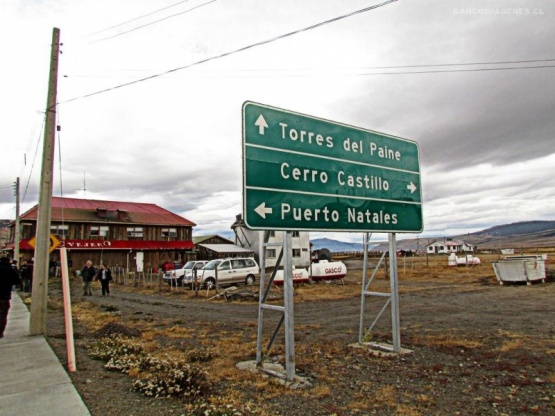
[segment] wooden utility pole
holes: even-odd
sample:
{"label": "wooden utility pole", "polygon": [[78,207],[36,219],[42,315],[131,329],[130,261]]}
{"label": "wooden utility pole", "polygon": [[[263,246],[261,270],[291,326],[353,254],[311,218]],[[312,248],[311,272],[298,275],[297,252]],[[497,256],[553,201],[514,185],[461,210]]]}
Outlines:
{"label": "wooden utility pole", "polygon": [[41,177],[37,223],[35,254],[35,261],[33,277],[30,325],[30,335],[42,335],[46,333],[46,318],[48,291],[48,276],[50,245],[51,201],[52,197],[54,157],[56,122],[56,105],[60,30],[54,27],[52,38],[51,55],[45,125]]}

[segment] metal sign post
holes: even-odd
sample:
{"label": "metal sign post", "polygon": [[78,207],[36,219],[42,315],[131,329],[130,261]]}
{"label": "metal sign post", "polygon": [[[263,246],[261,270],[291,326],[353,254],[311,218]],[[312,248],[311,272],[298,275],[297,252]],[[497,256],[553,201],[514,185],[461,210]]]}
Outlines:
{"label": "metal sign post", "polygon": [[284,258],[283,264],[284,280],[284,303],[285,309],[284,313],[285,323],[285,342],[286,364],[286,375],[288,380],[293,380],[295,376],[295,356],[294,333],[294,313],[293,290],[293,279],[292,272],[293,268],[292,257],[292,241],[291,232],[284,232],[284,242],[283,246]]}
{"label": "metal sign post", "polygon": [[398,284],[397,256],[396,251],[396,233],[389,233],[389,239],[390,281],[391,303],[392,336],[393,344],[393,352],[399,352],[401,348],[400,337],[400,328],[399,307]]}
{"label": "metal sign post", "polygon": [[[371,331],[374,326],[378,321],[388,306],[391,306],[392,338],[392,348],[381,345],[380,348],[390,350],[394,352],[401,352],[400,329],[399,301],[398,290],[398,276],[396,250],[396,237],[395,233],[389,233],[389,257],[390,263],[389,267],[390,281],[390,292],[378,292],[370,291],[369,288],[373,281],[379,268],[384,260],[387,253],[385,251],[377,264],[371,278],[367,282],[367,271],[369,235],[365,232],[364,237],[364,246],[365,250],[363,260],[363,275],[359,327],[359,334],[358,341],[360,345],[364,343],[365,331]],[[386,301],[369,327],[365,329],[364,322],[364,314],[366,297],[370,296],[385,299]]]}
{"label": "metal sign post", "polygon": [[[261,271],[260,278],[257,342],[256,363],[257,367],[262,368],[264,359],[262,346],[263,334],[264,314],[265,310],[281,311],[282,315],[275,329],[266,349],[266,353],[269,352],[282,325],[285,324],[285,359],[286,379],[290,381],[294,381],[295,375],[294,317],[293,284],[292,241],[291,232],[284,232],[282,249],[276,262],[276,265],[266,285],[266,247],[268,246],[269,232],[266,231],[260,241],[260,254],[259,258]],[[278,268],[283,259],[284,289],[284,305],[280,306],[266,303],[268,299],[270,289],[272,285]],[[278,376],[280,374],[273,373],[272,374]]]}

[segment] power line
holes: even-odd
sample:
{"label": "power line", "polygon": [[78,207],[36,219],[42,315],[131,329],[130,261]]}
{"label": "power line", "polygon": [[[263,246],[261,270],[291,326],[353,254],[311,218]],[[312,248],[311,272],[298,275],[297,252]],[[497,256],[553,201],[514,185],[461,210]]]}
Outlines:
{"label": "power line", "polygon": [[527,60],[507,61],[482,62],[462,63],[433,64],[406,65],[394,66],[379,66],[367,67],[364,69],[393,69],[408,68],[431,67],[436,67],[459,66],[489,65],[508,64],[525,63],[546,62],[555,61],[555,58],[550,58],[546,59]]}
{"label": "power line", "polygon": [[313,25],[262,41],[228,52],[208,58],[183,66],[166,71],[162,73],[156,74],[140,79],[98,91],[64,101],[59,104],[66,103],[86,98],[107,92],[153,79],[198,65],[225,57],[251,49],[263,45],[267,44],[304,32],[350,17],[379,8],[398,1],[399,0],[389,0],[382,3],[364,8],[350,13],[327,20]]}
{"label": "power line", "polygon": [[[41,140],[41,133],[39,133],[37,143],[35,150],[35,152],[27,181],[21,201],[25,201],[25,200],[30,183],[31,182],[31,178],[36,160]],[[41,132],[46,122],[46,113],[43,118],[43,124],[42,122]]]}
{"label": "power line", "polygon": [[[376,66],[357,68],[360,70],[385,69],[395,69],[414,68],[464,66],[487,65],[513,64],[528,63],[554,62],[555,58],[548,59],[525,60],[507,61],[480,62],[460,63],[432,64],[405,65],[393,66]],[[453,69],[441,71],[426,71],[388,72],[382,72],[366,74],[364,73],[353,73],[347,75],[358,76],[372,75],[405,74],[410,74],[452,72],[466,72],[486,70],[499,70],[520,69],[543,68],[549,68],[553,66],[544,65],[542,66],[503,67],[499,68],[462,70],[463,69]],[[253,77],[252,73],[261,72],[268,73],[273,72],[296,71],[305,72],[314,70],[310,68],[281,68],[279,69],[258,70],[246,69],[239,69],[234,72],[249,72],[249,77]],[[72,76],[64,75],[64,77],[79,78],[121,78],[123,77],[111,76],[77,75]],[[338,68],[345,70],[355,70],[355,68]],[[289,77],[301,76],[305,75],[289,75]],[[226,75],[230,79],[232,76]]]}
{"label": "power line", "polygon": [[187,2],[191,0],[183,0],[181,1],[173,4],[146,14],[144,15],[139,16],[130,20],[120,23],[98,31],[92,33],[87,36],[90,36],[110,30],[141,19],[152,15],[176,6]]}
{"label": "power line", "polygon": [[11,184],[4,184],[0,185],[0,190],[10,189],[14,187],[13,183],[9,183]]}
{"label": "power line", "polygon": [[205,6],[209,4],[218,1],[216,0],[212,0],[182,12],[177,13],[163,18],[143,25],[133,28],[115,35],[100,39],[90,43],[95,43],[115,38],[142,28],[147,27],[174,17],[188,13],[194,10]]}
{"label": "power line", "polygon": [[475,69],[464,69],[442,70],[418,71],[394,72],[382,72],[370,73],[356,74],[360,76],[385,75],[396,75],[419,74],[442,73],[467,72],[497,71],[506,70],[515,70],[530,69],[551,68],[555,68],[555,65],[545,65],[541,66],[512,67],[481,68]]}

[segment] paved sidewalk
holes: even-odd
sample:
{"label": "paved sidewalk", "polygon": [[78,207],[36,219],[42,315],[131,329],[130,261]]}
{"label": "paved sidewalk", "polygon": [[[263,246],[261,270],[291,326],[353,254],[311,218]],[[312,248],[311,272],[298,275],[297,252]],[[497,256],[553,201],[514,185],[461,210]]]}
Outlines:
{"label": "paved sidewalk", "polygon": [[29,336],[29,329],[30,313],[18,294],[13,292],[7,327],[3,336],[0,340],[0,416],[19,416],[24,415],[45,416],[55,415],[90,416],[90,413],[71,381],[63,366],[46,341],[45,336]]}

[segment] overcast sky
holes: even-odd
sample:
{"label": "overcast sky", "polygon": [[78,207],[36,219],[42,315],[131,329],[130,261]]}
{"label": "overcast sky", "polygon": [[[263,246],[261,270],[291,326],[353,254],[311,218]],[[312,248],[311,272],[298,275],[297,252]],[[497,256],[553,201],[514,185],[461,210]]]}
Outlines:
{"label": "overcast sky", "polygon": [[[56,138],[55,196],[155,203],[196,223],[195,235],[229,232],[236,215],[242,212],[242,104],[248,100],[413,140],[419,143],[425,237],[477,231],[495,225],[519,221],[555,219],[555,2],[548,0],[401,0],[294,34],[301,30],[384,2],[379,0],[188,0],[13,0],[0,3],[0,33],[4,41],[0,71],[0,118],[2,126],[2,162],[0,166],[0,218],[15,219],[14,199],[11,184],[20,176],[23,212],[37,203],[52,30],[59,27],[62,41],[58,88],[58,123],[62,128]],[[312,237],[326,237],[361,242],[361,234],[314,233]]]}

